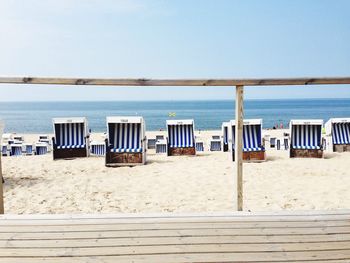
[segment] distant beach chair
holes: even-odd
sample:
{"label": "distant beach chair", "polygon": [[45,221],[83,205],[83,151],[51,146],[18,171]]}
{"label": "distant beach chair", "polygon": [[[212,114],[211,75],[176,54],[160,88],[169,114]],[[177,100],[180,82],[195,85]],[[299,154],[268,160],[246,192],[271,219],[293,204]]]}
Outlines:
{"label": "distant beach chair", "polygon": [[29,143],[25,143],[24,145],[25,151],[24,149],[25,155],[33,155],[33,144]]}
{"label": "distant beach chair", "polygon": [[20,156],[22,155],[23,145],[19,143],[13,143],[12,145],[11,143],[10,150],[10,156]]}
{"label": "distant beach chair", "polygon": [[143,117],[107,117],[107,130],[106,149],[105,162],[106,166],[126,166],[145,164],[146,160],[146,147],[145,124]]}
{"label": "distant beach chair", "polygon": [[330,136],[331,136],[332,148],[333,152],[349,152],[350,150],[350,118],[332,118],[328,121],[327,121],[325,125],[326,129],[326,134]]}
{"label": "distant beach chair", "polygon": [[93,143],[92,141],[90,145],[91,147],[91,154],[95,156],[105,156],[106,152],[105,148],[106,146],[105,142],[99,142],[93,141]]}
{"label": "distant beach chair", "polygon": [[[263,144],[262,135],[262,119],[245,119],[243,126],[243,160],[248,161],[263,161],[266,159],[265,148]],[[231,148],[233,161],[235,161],[235,120],[231,121],[232,146]]]}
{"label": "distant beach chair", "polygon": [[[158,139],[156,142],[155,147],[157,155],[158,154],[167,154],[167,140],[163,139]],[[163,137],[164,139],[164,136]]]}
{"label": "distant beach chair", "polygon": [[229,150],[229,130],[230,122],[223,122],[222,125],[222,139],[223,151],[226,152]]}
{"label": "distant beach chair", "polygon": [[157,140],[153,138],[151,138],[147,140],[147,149],[155,149],[156,145],[156,142]]}
{"label": "distant beach chair", "polygon": [[276,137],[271,137],[270,140],[270,148],[275,148],[276,146]]}
{"label": "distant beach chair", "polygon": [[48,147],[49,145],[45,142],[36,142],[35,145],[35,155],[44,155],[48,153]]}
{"label": "distant beach chair", "polygon": [[202,139],[200,138],[202,137],[196,136],[195,137],[195,142],[196,148],[196,152],[204,152],[204,143]]}
{"label": "distant beach chair", "polygon": [[279,150],[281,149],[281,141],[282,140],[278,139],[276,141],[276,149]]}
{"label": "distant beach chair", "polygon": [[288,138],[284,138],[284,149],[287,150],[289,149],[289,139]]}
{"label": "distant beach chair", "polygon": [[2,156],[8,156],[9,152],[8,154],[8,149],[7,144],[2,144],[2,152],[1,150]]}
{"label": "distant beach chair", "polygon": [[221,151],[221,139],[219,135],[213,135],[210,141],[210,151]]}
{"label": "distant beach chair", "polygon": [[164,140],[164,135],[156,135],[156,141],[160,140]]}
{"label": "distant beach chair", "polygon": [[292,158],[296,157],[315,158],[323,158],[322,136],[322,132],[323,120],[290,120],[290,132],[291,136],[290,143],[290,157]]}
{"label": "distant beach chair", "polygon": [[187,155],[196,155],[195,141],[194,132],[194,120],[166,120],[168,136],[168,156]]}
{"label": "distant beach chair", "polygon": [[52,138],[53,144],[53,160],[80,157],[88,157],[89,153],[89,139],[87,119],[83,117],[74,117],[72,118],[54,118],[53,121],[54,134],[54,138]]}

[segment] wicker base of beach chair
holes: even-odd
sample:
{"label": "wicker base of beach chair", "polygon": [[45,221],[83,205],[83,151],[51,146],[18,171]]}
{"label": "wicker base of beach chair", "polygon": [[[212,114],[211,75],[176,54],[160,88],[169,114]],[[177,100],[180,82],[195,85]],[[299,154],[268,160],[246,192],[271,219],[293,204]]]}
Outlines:
{"label": "wicker base of beach chair", "polygon": [[53,152],[53,158],[54,160],[61,159],[67,159],[83,157],[87,157],[87,150],[84,148],[79,148],[77,149],[54,149]]}
{"label": "wicker base of beach chair", "polygon": [[323,150],[319,149],[290,149],[290,158],[323,158]]}
{"label": "wicker base of beach chair", "polygon": [[179,147],[175,148],[169,148],[169,152],[168,150],[169,156],[173,156],[188,155],[196,155],[196,152],[195,147]]}
{"label": "wicker base of beach chair", "polygon": [[[253,151],[249,152],[243,152],[243,157],[242,155],[243,161],[248,162],[261,162],[266,160],[266,155],[265,151]],[[232,155],[232,160],[235,161],[235,153],[233,150]]]}
{"label": "wicker base of beach chair", "polygon": [[105,165],[108,166],[128,166],[143,165],[144,163],[143,158],[143,154],[141,153],[123,153],[107,152],[106,155]]}
{"label": "wicker base of beach chair", "polygon": [[340,145],[333,145],[333,152],[340,152],[338,153],[345,152],[350,152],[350,144],[344,144]]}

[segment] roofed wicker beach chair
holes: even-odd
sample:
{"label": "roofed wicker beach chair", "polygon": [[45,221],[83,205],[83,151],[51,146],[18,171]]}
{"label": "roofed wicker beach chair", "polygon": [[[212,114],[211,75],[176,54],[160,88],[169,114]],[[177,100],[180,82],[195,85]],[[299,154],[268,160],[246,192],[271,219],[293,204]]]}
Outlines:
{"label": "roofed wicker beach chair", "polygon": [[91,150],[91,154],[95,156],[105,156],[106,153],[105,148],[106,147],[105,142],[100,142],[94,141],[90,143]]}
{"label": "roofed wicker beach chair", "polygon": [[44,155],[48,153],[48,147],[49,147],[48,143],[44,142],[36,142],[35,145],[35,155]]}
{"label": "roofed wicker beach chair", "polygon": [[323,120],[313,119],[315,120],[290,120],[290,137],[291,135],[290,144],[290,157],[292,158],[296,157],[313,158],[323,158],[322,133]]}
{"label": "roofed wicker beach chair", "polygon": [[222,125],[222,143],[223,147],[222,147],[224,152],[227,152],[229,149],[229,130],[230,122],[223,122]]}
{"label": "roofed wicker beach chair", "polygon": [[210,143],[210,151],[221,151],[221,145],[222,141],[221,140],[220,135],[213,135],[211,138],[209,145]]}
{"label": "roofed wicker beach chair", "polygon": [[204,152],[204,142],[200,136],[195,136],[195,142],[196,148],[196,152]]}
{"label": "roofed wicker beach chair", "polygon": [[332,137],[332,146],[333,152],[350,152],[350,118],[331,118],[325,125],[326,129],[326,133]]}
{"label": "roofed wicker beach chair", "polygon": [[25,143],[24,145],[25,151],[24,149],[25,155],[33,155],[33,144],[29,143]]}
{"label": "roofed wicker beach chair", "polygon": [[105,162],[106,166],[127,166],[140,165],[145,164],[146,160],[146,148],[145,123],[143,117],[107,117],[107,130],[106,149]]}
{"label": "roofed wicker beach chair", "polygon": [[53,120],[54,138],[52,138],[53,144],[53,159],[66,159],[80,157],[89,157],[89,138],[87,118],[83,117],[73,117],[71,118],[54,118]]}
{"label": "roofed wicker beach chair", "polygon": [[23,146],[22,143],[14,143],[10,145],[10,156],[22,156],[22,150]]}
{"label": "roofed wicker beach chair", "polygon": [[196,155],[195,139],[194,134],[194,120],[166,120],[168,136],[168,156],[189,155]]}
{"label": "roofed wicker beach chair", "polygon": [[8,150],[8,145],[6,144],[2,144],[2,148],[1,152],[2,156],[8,156],[9,155]]}
{"label": "roofed wicker beach chair", "polygon": [[[266,159],[265,148],[263,144],[262,135],[262,119],[245,119],[243,126],[243,160],[248,161],[263,161]],[[235,120],[231,120],[231,132],[232,136],[230,136],[232,139],[232,145],[231,149],[232,155],[232,160],[235,161]]]}

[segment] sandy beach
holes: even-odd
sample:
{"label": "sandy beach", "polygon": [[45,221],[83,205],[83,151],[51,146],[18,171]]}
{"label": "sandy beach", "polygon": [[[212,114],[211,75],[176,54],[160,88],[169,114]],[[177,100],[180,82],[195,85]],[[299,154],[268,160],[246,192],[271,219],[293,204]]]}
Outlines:
{"label": "sandy beach", "polygon": [[[154,150],[148,150],[147,164],[143,166],[115,168],[105,168],[103,157],[94,157],[69,160],[52,160],[52,155],[38,156],[2,157],[4,179],[5,212],[17,214],[40,213],[86,213],[151,212],[185,212],[228,211],[232,210],[233,190],[233,164],[230,160],[229,153],[205,151],[193,157],[172,157],[156,154]],[[267,161],[262,163],[244,163],[244,210],[257,211],[278,210],[337,209],[350,207],[350,167],[349,163],[350,153],[333,153],[325,151],[325,159],[288,159],[288,151],[272,149],[267,149]],[[212,134],[220,134],[219,131],[206,131],[199,134],[206,143]],[[281,136],[284,130],[271,130],[263,132],[272,136]],[[38,135],[25,135],[26,141],[34,140]],[[93,139],[102,140],[101,134],[94,134]],[[161,132],[147,133],[149,138]]]}

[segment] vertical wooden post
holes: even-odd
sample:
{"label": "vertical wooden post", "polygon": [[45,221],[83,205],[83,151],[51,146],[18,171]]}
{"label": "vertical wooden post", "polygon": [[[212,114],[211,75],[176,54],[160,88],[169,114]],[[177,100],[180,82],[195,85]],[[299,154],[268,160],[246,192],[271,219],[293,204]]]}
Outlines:
{"label": "vertical wooden post", "polygon": [[4,204],[3,189],[3,185],[2,168],[1,157],[2,153],[0,151],[0,214],[4,214]]}
{"label": "vertical wooden post", "polygon": [[243,86],[236,86],[236,98],[235,105],[236,103],[235,116],[235,173],[235,198],[236,198],[235,202],[236,210],[241,211],[243,210],[243,114]]}
{"label": "vertical wooden post", "polygon": [[[0,214],[4,214],[4,204],[3,189],[3,185],[2,168],[1,158],[2,154],[2,150],[1,148],[0,155]],[[2,122],[0,122],[0,138],[2,137],[3,131],[4,126]],[[0,147],[2,147],[1,143],[0,145]],[[1,142],[1,138],[0,141]]]}

